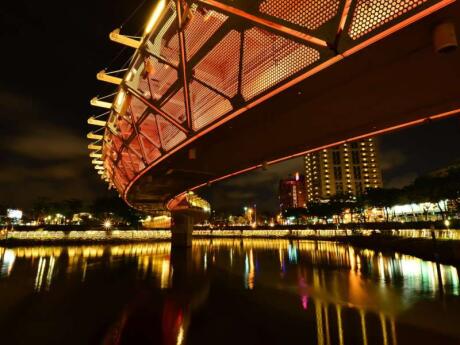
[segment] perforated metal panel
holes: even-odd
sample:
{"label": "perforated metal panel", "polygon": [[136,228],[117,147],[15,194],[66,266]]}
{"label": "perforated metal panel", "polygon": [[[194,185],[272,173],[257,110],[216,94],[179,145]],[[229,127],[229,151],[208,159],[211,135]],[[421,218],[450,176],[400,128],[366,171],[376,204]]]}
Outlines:
{"label": "perforated metal panel", "polygon": [[340,2],[340,0],[311,0],[307,1],[291,0],[265,0],[260,4],[259,9],[260,12],[306,28],[310,30],[315,30],[337,15]]}
{"label": "perforated metal panel", "polygon": [[154,113],[150,112],[149,113],[145,118],[140,124],[139,127],[139,131],[141,134],[143,136],[154,145],[158,148],[162,146],[161,145],[158,129],[156,118]]}
{"label": "perforated metal panel", "polygon": [[233,109],[229,101],[220,95],[196,81],[192,81],[190,86],[192,116],[192,125],[194,130],[198,130],[207,125],[213,122]]}
{"label": "perforated metal panel", "polygon": [[122,139],[117,135],[111,135],[111,141],[112,147],[113,147],[115,151],[119,152],[120,151],[123,144]]}
{"label": "perforated metal panel", "polygon": [[148,77],[148,82],[151,96],[152,100],[159,100],[167,92],[177,79],[177,70],[174,68],[166,64],[161,62],[157,59],[151,57],[152,64],[154,71],[154,73]]}
{"label": "perforated metal panel", "polygon": [[407,13],[428,1],[429,0],[357,0],[356,7],[352,17],[352,22],[348,31],[349,36],[353,39],[356,39],[369,33],[375,29]]}
{"label": "perforated metal panel", "polygon": [[187,60],[190,60],[195,54],[212,36],[225,22],[229,18],[225,15],[215,11],[206,9],[194,3],[191,7],[191,19],[185,30],[185,40],[186,44]]}
{"label": "perforated metal panel", "polygon": [[162,146],[165,150],[169,150],[181,142],[182,142],[187,136],[171,123],[160,116],[156,116]]}
{"label": "perforated metal panel", "polygon": [[135,170],[138,171],[142,170],[145,167],[144,160],[145,159],[144,154],[143,148],[141,146],[140,138],[136,135],[131,141],[128,147],[131,154],[132,152],[132,159],[135,164]]}
{"label": "perforated metal panel", "polygon": [[128,183],[129,182],[127,177],[125,176],[123,171],[121,168],[117,167],[118,168],[114,168],[114,172],[112,176],[112,181],[115,185],[115,186],[119,191],[123,191],[126,187]]}
{"label": "perforated metal panel", "polygon": [[230,97],[235,96],[238,90],[238,80],[239,66],[240,48],[241,34],[235,30],[231,30],[221,41],[217,43],[213,49],[195,66],[194,73],[195,78],[202,81]]}
{"label": "perforated metal panel", "polygon": [[280,36],[258,28],[252,28],[244,33],[243,73],[242,90],[242,94],[245,100],[249,100],[268,89],[319,60],[320,56],[318,51],[310,47],[295,42]]}
{"label": "perforated metal panel", "polygon": [[143,147],[144,148],[145,156],[147,163],[151,163],[152,162],[161,156],[161,153],[151,140],[149,140],[146,136],[140,135],[140,139]]}
{"label": "perforated metal panel", "polygon": [[121,159],[119,159],[118,164],[118,168],[122,170],[125,174],[129,182],[135,175],[135,170],[132,163],[131,158],[127,149],[123,147],[123,149],[120,153]]}
{"label": "perforated metal panel", "polygon": [[184,103],[184,95],[183,88],[178,91],[169,99],[163,104],[162,109],[173,118],[180,123],[184,123],[186,120],[185,108]]}
{"label": "perforated metal panel", "polygon": [[131,125],[124,117],[120,116],[119,117],[119,121],[117,121],[117,126],[120,132],[120,134],[124,140],[128,140],[130,137],[132,133],[133,129]]}
{"label": "perforated metal panel", "polygon": [[147,106],[141,101],[135,97],[132,97],[129,108],[129,113],[133,119],[134,121],[138,121],[141,117],[144,112],[147,108]]}

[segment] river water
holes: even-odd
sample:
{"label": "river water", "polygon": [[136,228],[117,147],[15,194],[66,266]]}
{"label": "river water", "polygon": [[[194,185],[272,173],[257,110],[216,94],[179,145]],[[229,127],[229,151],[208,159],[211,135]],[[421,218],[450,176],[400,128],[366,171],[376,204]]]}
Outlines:
{"label": "river water", "polygon": [[460,289],[458,268],[399,254],[385,254],[330,242],[299,241],[256,239],[225,239],[201,240],[195,239],[191,250],[172,250],[169,242],[63,247],[59,246],[0,248],[0,344],[176,344],[316,344],[320,345],[341,344],[385,345],[408,344],[460,344]]}

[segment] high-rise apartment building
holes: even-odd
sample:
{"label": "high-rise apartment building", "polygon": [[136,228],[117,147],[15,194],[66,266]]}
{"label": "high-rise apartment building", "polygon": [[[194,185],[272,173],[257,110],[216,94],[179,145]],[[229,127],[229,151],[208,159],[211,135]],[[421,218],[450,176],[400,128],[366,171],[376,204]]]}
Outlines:
{"label": "high-rise apartment building", "polygon": [[377,143],[373,138],[363,140],[340,145],[335,147],[308,154],[305,157],[307,203],[309,202],[327,199],[336,194],[347,194],[356,196],[363,193],[366,189],[382,187],[382,178]]}
{"label": "high-rise apartment building", "polygon": [[280,181],[279,186],[279,196],[280,208],[282,212],[290,208],[297,208],[306,207],[305,177],[296,172],[295,176],[284,179]]}

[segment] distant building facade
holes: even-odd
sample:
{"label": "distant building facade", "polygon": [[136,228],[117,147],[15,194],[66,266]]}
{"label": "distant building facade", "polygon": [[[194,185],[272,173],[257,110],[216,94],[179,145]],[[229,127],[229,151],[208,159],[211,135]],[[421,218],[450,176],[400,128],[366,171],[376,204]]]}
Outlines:
{"label": "distant building facade", "polygon": [[305,157],[305,180],[307,203],[322,200],[326,200],[337,194],[346,194],[356,196],[361,194],[368,188],[382,188],[382,179],[379,155],[377,142],[372,138],[344,144],[331,148],[308,154]]}
{"label": "distant building facade", "polygon": [[280,208],[281,212],[282,212],[290,208],[297,208],[306,207],[305,177],[306,176],[296,173],[295,176],[284,179],[279,182],[279,196]]}

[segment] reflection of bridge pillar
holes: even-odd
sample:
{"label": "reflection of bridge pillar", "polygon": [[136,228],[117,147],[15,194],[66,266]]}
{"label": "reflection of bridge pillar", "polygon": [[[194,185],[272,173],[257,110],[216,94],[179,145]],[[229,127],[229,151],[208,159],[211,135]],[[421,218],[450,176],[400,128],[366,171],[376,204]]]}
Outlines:
{"label": "reflection of bridge pillar", "polygon": [[[365,319],[366,315],[364,310],[362,308],[360,311],[360,317],[362,333],[363,345],[368,345],[367,332],[366,325],[366,321]],[[394,344],[396,344],[395,342]]]}
{"label": "reflection of bridge pillar", "polygon": [[172,286],[177,292],[182,288],[188,288],[187,284],[189,281],[189,276],[191,275],[192,267],[192,250],[190,246],[183,248],[179,248],[178,247],[172,249],[170,258],[171,260],[171,265],[174,271],[173,272]]}

